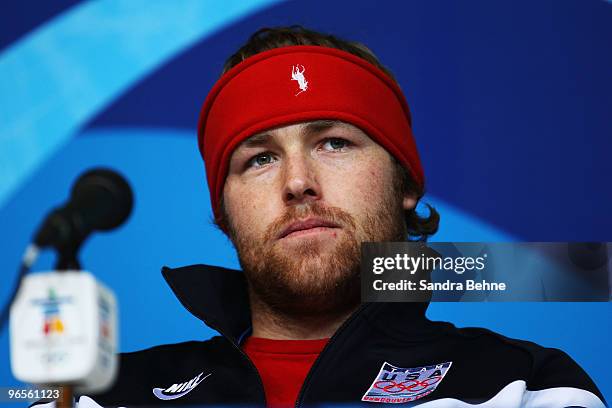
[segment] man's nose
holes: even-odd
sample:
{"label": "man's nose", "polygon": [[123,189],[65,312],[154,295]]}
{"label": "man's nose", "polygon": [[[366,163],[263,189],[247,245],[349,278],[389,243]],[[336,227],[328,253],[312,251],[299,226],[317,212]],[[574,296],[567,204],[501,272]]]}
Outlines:
{"label": "man's nose", "polygon": [[300,153],[286,157],[283,170],[283,201],[288,205],[293,205],[320,199],[321,190],[317,180],[314,164],[310,158],[305,155]]}

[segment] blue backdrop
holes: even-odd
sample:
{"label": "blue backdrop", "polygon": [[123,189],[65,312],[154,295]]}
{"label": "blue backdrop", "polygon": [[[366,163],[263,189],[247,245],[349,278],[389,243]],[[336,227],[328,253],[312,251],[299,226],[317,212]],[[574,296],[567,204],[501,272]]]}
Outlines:
{"label": "blue backdrop", "polygon": [[[0,19],[0,222],[3,229],[0,262],[4,278],[0,291],[0,301],[6,301],[20,257],[46,210],[66,200],[70,183],[81,171],[96,165],[111,166],[128,176],[137,199],[132,217],[120,230],[92,237],[82,253],[83,265],[116,291],[121,309],[121,350],[130,351],[162,343],[208,338],[213,332],[183,310],[164,283],[159,268],[194,263],[239,267],[229,242],[213,227],[203,166],[196,147],[195,130],[199,108],[227,57],[255,30],[264,26],[299,24],[366,43],[397,76],[412,108],[416,136],[429,186],[425,200],[437,207],[443,218],[436,241],[612,241],[612,191],[610,187],[612,140],[612,4],[603,0],[437,1],[226,1],[111,1],[16,1],[6,4]],[[432,304],[428,313],[431,318],[450,321],[459,326],[483,326],[504,334],[565,350],[589,372],[609,400],[612,396],[610,304]],[[0,333],[0,386],[18,384],[10,373],[7,331]],[[54,264],[51,254],[44,254],[35,269],[48,269]]]}

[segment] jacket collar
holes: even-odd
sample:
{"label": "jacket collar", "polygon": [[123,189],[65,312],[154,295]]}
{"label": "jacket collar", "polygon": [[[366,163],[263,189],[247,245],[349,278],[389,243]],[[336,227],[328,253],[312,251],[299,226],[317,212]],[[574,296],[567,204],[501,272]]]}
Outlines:
{"label": "jacket collar", "polygon": [[181,303],[187,310],[206,324],[234,342],[249,328],[251,324],[247,285],[244,275],[241,271],[206,265],[194,265],[177,268],[162,267],[162,274],[174,293]]}
{"label": "jacket collar", "polygon": [[[176,268],[162,267],[162,274],[174,293],[181,303],[187,310],[206,324],[236,344],[239,339],[251,326],[250,308],[248,297],[247,283],[242,271],[207,265],[200,264]],[[391,331],[395,334],[412,337],[428,335],[429,330],[425,316],[428,303],[366,303],[359,308],[359,315],[368,320],[373,326],[382,331]]]}

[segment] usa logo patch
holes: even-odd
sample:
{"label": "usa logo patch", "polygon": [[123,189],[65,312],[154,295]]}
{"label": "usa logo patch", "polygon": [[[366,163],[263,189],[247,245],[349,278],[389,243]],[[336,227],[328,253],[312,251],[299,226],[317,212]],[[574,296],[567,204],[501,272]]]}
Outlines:
{"label": "usa logo patch", "polygon": [[401,403],[413,401],[426,396],[432,393],[440,383],[453,363],[451,362],[412,368],[403,368],[397,367],[385,362],[382,366],[377,376],[368,390],[362,398],[362,401],[369,402],[392,403]]}

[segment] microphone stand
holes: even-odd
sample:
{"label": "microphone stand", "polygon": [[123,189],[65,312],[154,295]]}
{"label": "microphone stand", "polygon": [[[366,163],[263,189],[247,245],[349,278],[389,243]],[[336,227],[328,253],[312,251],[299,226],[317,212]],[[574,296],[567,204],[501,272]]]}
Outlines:
{"label": "microphone stand", "polygon": [[61,390],[60,395],[56,402],[56,408],[73,408],[74,389],[72,385],[60,385]]}
{"label": "microphone stand", "polygon": [[[81,241],[77,244],[69,247],[57,248],[57,260],[55,270],[59,273],[69,270],[81,270],[80,263],[77,258],[77,254],[81,244]],[[56,402],[56,408],[74,408],[74,387],[70,384],[59,384],[61,391],[59,397]]]}

